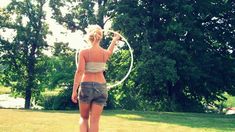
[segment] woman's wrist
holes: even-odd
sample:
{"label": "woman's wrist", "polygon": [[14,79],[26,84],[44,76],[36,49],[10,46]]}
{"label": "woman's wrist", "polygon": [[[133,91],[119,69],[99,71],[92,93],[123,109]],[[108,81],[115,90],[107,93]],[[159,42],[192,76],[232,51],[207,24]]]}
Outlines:
{"label": "woman's wrist", "polygon": [[113,39],[112,42],[114,45],[117,45],[117,41],[119,40]]}
{"label": "woman's wrist", "polygon": [[80,83],[74,83],[73,88],[73,92],[77,92],[78,88]]}
{"label": "woman's wrist", "polygon": [[78,92],[78,88],[73,88],[73,93],[77,93]]}
{"label": "woman's wrist", "polygon": [[79,83],[74,83],[73,86],[79,86],[81,84]]}

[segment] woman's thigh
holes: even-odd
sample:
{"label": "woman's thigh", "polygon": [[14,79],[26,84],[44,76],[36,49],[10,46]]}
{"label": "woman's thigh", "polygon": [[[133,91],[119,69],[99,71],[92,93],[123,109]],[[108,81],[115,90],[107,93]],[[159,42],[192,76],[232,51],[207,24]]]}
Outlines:
{"label": "woman's thigh", "polygon": [[91,106],[91,105],[87,103],[79,102],[79,106],[80,116],[83,118],[88,119],[89,117],[89,113]]}
{"label": "woman's thigh", "polygon": [[91,118],[90,116],[92,122],[93,121],[99,121],[101,114],[103,110],[103,105],[95,104],[97,103],[92,103],[91,108]]}

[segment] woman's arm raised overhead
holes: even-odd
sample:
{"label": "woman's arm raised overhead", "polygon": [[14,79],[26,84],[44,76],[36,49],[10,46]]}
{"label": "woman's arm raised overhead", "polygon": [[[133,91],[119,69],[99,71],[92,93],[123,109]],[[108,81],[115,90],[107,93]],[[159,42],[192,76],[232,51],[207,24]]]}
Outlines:
{"label": "woman's arm raised overhead", "polygon": [[114,34],[114,36],[111,42],[111,43],[108,48],[108,55],[111,56],[113,52],[114,48],[115,47],[117,42],[120,38],[121,37],[117,34]]}

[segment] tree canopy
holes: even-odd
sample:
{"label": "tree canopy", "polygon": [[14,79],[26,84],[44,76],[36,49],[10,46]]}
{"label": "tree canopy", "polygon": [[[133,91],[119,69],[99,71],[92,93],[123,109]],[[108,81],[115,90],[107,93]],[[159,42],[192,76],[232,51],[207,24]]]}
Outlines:
{"label": "tree canopy", "polygon": [[11,86],[13,92],[24,96],[26,101],[25,102],[25,108],[28,109],[30,108],[30,101],[32,95],[36,97],[41,92],[40,87],[42,72],[42,68],[40,62],[43,56],[42,51],[44,49],[46,49],[47,45],[45,38],[48,32],[48,28],[47,24],[43,21],[45,18],[45,13],[43,9],[45,2],[44,0],[36,0],[32,1],[28,0],[20,1],[13,0],[5,9],[1,9],[0,16],[0,25],[1,29],[6,30],[11,30],[16,32],[16,36],[12,36],[12,41],[6,39],[1,34],[0,37],[1,65],[7,67],[2,71],[4,75],[1,79],[7,85]]}
{"label": "tree canopy", "polygon": [[[49,4],[53,14],[52,18],[72,32],[79,30],[85,32],[85,28],[90,24],[97,24],[103,27],[109,22],[112,22],[112,29],[118,31],[126,37],[134,51],[134,67],[128,79],[120,86],[111,90],[107,108],[114,108],[148,110],[183,111],[195,111],[200,112],[204,111],[206,106],[213,105],[215,101],[221,101],[225,100],[224,93],[235,95],[235,59],[235,2],[232,0],[177,0],[173,1],[167,0],[86,0],[79,1],[75,0],[50,0]],[[48,86],[53,87],[65,85],[71,87],[72,80],[75,69],[75,64],[69,62],[68,66],[66,62],[71,61],[73,56],[72,50],[67,48],[68,44],[60,43],[55,44],[55,50],[53,56],[49,59],[51,64],[45,63],[45,58],[39,63],[42,49],[46,47],[47,44],[44,39],[48,29],[47,25],[42,21],[45,15],[42,8],[45,1],[39,1],[35,0],[34,3],[27,0],[20,2],[13,0],[11,4],[5,9],[0,9],[0,28],[14,29],[18,33],[12,42],[5,40],[0,34],[1,68],[1,72],[5,75],[0,76],[4,82],[10,84],[17,89],[26,89],[26,93],[31,88],[35,88],[39,86],[40,78],[47,78]],[[109,66],[118,69],[108,71],[106,75],[107,78],[117,77],[125,74],[128,54],[124,49],[110,59]],[[47,65],[51,71],[47,71],[48,75],[38,74],[38,70],[39,64],[43,65]],[[109,43],[104,39],[102,46],[107,47]],[[25,26],[23,20],[25,17],[29,20]],[[17,16],[12,22],[13,13]],[[54,71],[59,69],[61,73]],[[23,77],[25,81],[20,81]],[[117,64],[116,60],[120,60]]]}

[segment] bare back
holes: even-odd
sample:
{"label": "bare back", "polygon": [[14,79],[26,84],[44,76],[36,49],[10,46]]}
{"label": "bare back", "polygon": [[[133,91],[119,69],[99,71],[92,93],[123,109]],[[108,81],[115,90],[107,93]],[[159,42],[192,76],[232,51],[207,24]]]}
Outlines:
{"label": "bare back", "polygon": [[106,83],[105,76],[104,78],[103,71],[97,72],[90,72],[85,70],[86,68],[86,64],[89,62],[101,62],[106,63],[110,55],[110,53],[106,50],[100,47],[91,47],[93,48],[86,49],[80,52],[79,59],[79,69],[85,71],[83,76],[81,82],[93,82]]}

